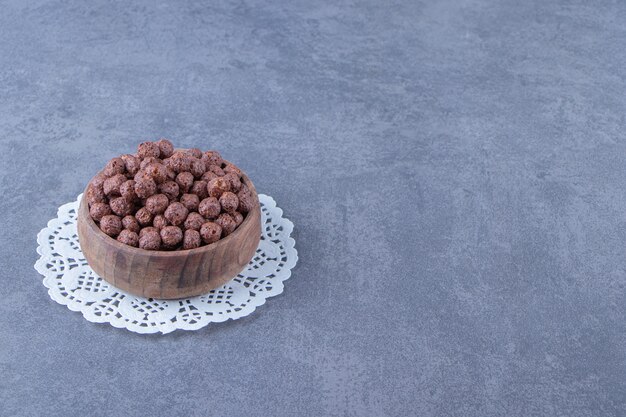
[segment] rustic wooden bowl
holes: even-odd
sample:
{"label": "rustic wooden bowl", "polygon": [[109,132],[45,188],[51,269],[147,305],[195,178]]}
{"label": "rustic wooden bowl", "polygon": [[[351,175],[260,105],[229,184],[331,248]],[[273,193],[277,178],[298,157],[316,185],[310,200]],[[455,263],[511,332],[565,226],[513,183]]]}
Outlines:
{"label": "rustic wooden bowl", "polygon": [[191,250],[169,251],[153,251],[132,247],[121,243],[102,232],[90,216],[84,193],[80,203],[77,223],[79,242],[83,253],[91,268],[106,281],[123,290],[139,296],[166,299],[184,298],[203,294],[226,283],[244,269],[256,252],[261,236],[261,216],[257,193],[253,184],[246,175],[242,174],[243,182],[250,190],[257,204],[247,215],[241,225],[230,235],[212,244]]}

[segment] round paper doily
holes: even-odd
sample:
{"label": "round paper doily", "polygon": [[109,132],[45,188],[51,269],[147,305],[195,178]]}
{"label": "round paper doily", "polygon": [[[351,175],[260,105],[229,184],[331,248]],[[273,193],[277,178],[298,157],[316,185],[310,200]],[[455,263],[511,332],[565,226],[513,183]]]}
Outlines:
{"label": "round paper doily", "polygon": [[268,298],[283,293],[283,281],[289,278],[298,258],[294,239],[290,237],[294,223],[282,217],[282,211],[270,196],[259,194],[262,212],[262,237],[254,257],[244,271],[223,286],[204,295],[180,300],[161,300],[134,296],[119,289],[106,282],[89,267],[80,249],[76,227],[76,217],[81,195],[73,202],[61,206],[58,210],[58,217],[49,221],[47,226],[37,235],[39,259],[34,268],[44,276],[43,284],[49,289],[48,293],[52,299],[74,311],[80,311],[89,322],[109,323],[113,326],[139,333],[168,333],[177,329],[194,330],[201,328],[212,322],[222,322],[229,319],[236,319],[249,315]]}

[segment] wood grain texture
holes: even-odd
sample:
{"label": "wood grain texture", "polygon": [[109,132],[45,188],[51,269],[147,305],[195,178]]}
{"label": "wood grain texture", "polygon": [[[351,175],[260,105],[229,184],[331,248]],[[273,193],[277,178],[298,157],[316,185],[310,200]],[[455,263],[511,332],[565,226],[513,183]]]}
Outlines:
{"label": "wood grain texture", "polygon": [[246,175],[242,174],[243,181],[249,188],[256,202],[254,209],[249,212],[240,226],[230,235],[212,244],[191,250],[169,251],[150,251],[125,245],[103,233],[90,216],[87,202],[83,196],[79,208],[77,226],[80,245],[87,261],[94,271],[108,282],[119,288],[135,295],[164,299],[174,299],[199,295],[221,286],[234,277],[245,268],[256,252],[261,236],[261,212],[255,187]]}

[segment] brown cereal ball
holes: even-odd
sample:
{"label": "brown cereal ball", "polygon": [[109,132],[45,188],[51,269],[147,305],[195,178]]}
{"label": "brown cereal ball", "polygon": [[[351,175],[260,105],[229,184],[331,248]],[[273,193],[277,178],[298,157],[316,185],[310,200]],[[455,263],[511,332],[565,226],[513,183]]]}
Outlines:
{"label": "brown cereal ball", "polygon": [[237,227],[243,222],[244,218],[244,217],[241,213],[236,211],[237,212],[232,213],[231,215],[235,221]]}
{"label": "brown cereal ball", "polygon": [[142,160],[141,159],[140,168],[142,170],[147,166],[154,163],[161,163],[161,161],[157,158],[151,157],[147,157]]}
{"label": "brown cereal ball", "polygon": [[143,235],[140,231],[139,242],[139,247],[143,249],[150,250],[159,250],[161,246],[161,238],[159,233],[156,229],[143,231],[147,229],[142,229]]}
{"label": "brown cereal ball", "polygon": [[185,220],[188,214],[188,210],[185,206],[178,202],[174,202],[169,205],[165,211],[164,215],[166,218],[172,225],[177,226],[181,225]]}
{"label": "brown cereal ball", "polygon": [[116,196],[121,196],[120,190],[120,186],[128,179],[122,174],[117,174],[104,181],[103,186],[103,190],[105,194],[109,197]]}
{"label": "brown cereal ball", "polygon": [[175,152],[171,157],[166,160],[166,166],[170,168],[177,173],[190,171],[192,162],[192,158],[184,153]]}
{"label": "brown cereal ball", "polygon": [[161,193],[165,195],[166,195],[169,200],[173,200],[177,198],[179,194],[179,186],[176,182],[172,181],[167,181],[161,184],[160,184],[158,188]]}
{"label": "brown cereal ball", "polygon": [[137,200],[137,196],[135,192],[135,181],[133,180],[126,180],[120,187],[120,192],[121,196],[125,198],[128,202],[133,202]]}
{"label": "brown cereal ball", "polygon": [[241,213],[246,213],[252,210],[256,205],[258,201],[253,197],[251,192],[248,187],[244,184],[242,184],[241,188],[237,195],[240,201],[238,211],[243,212]]}
{"label": "brown cereal ball", "polygon": [[236,211],[239,205],[239,200],[236,194],[229,192],[224,192],[219,199],[220,204],[223,210],[228,213],[231,213]]}
{"label": "brown cereal ball", "polygon": [[207,183],[205,181],[199,180],[201,181],[195,181],[190,191],[190,193],[198,195],[199,198],[202,199],[206,198],[208,195],[207,187]]}
{"label": "brown cereal ball", "polygon": [[219,224],[212,222],[206,222],[201,226],[200,230],[200,234],[204,242],[208,244],[214,243],[220,239],[222,232],[222,228]]}
{"label": "brown cereal ball", "polygon": [[122,225],[120,217],[110,214],[102,217],[100,221],[100,227],[103,232],[108,235],[112,237],[116,236],[120,233],[122,229]]}
{"label": "brown cereal ball", "polygon": [[223,160],[219,152],[215,151],[207,151],[203,153],[203,158],[207,164],[207,166],[210,165],[214,165],[221,166],[224,161]]}
{"label": "brown cereal ball", "polygon": [[195,212],[191,212],[187,217],[187,218],[184,223],[184,228],[187,230],[199,230],[200,228],[206,221],[199,213]]}
{"label": "brown cereal ball", "polygon": [[141,207],[135,214],[135,217],[138,222],[141,226],[147,226],[151,224],[152,224],[153,216],[145,207]]}
{"label": "brown cereal ball", "polygon": [[219,177],[210,181],[207,186],[208,194],[212,197],[218,198],[225,192],[230,191],[230,185],[228,181],[220,177]]}
{"label": "brown cereal ball", "polygon": [[213,179],[218,177],[219,176],[211,171],[207,171],[202,175],[201,180],[206,181],[207,183],[211,181]]}
{"label": "brown cereal ball", "polygon": [[101,202],[97,202],[90,205],[89,213],[93,220],[97,222],[101,220],[103,216],[112,214],[111,208],[108,204]]}
{"label": "brown cereal ball", "polygon": [[164,182],[168,179],[167,174],[167,169],[163,164],[159,163],[151,163],[141,169],[152,177],[157,184],[160,184]]}
{"label": "brown cereal ball", "polygon": [[98,188],[93,184],[89,184],[86,191],[86,201],[91,205],[98,203],[105,203],[107,200],[103,190],[103,186],[101,184]]}
{"label": "brown cereal ball", "polygon": [[168,206],[169,200],[167,196],[163,194],[156,194],[147,198],[145,203],[145,207],[150,213],[155,215],[164,213]]}
{"label": "brown cereal ball", "polygon": [[230,163],[227,163],[223,170],[226,173],[232,173],[236,174],[239,178],[242,174],[242,173],[240,169],[234,165]]}
{"label": "brown cereal ball", "polygon": [[193,174],[192,174],[188,172],[180,172],[176,177],[176,181],[179,186],[180,191],[184,193],[188,193],[192,186],[193,186],[194,180]]}
{"label": "brown cereal ball", "polygon": [[216,165],[211,165],[208,167],[208,171],[215,173],[216,175],[220,177],[225,175],[225,172],[222,170],[220,166]]}
{"label": "brown cereal ball", "polygon": [[166,166],[165,168],[167,177],[168,180],[175,181],[177,175],[173,170]]}
{"label": "brown cereal ball", "polygon": [[110,160],[106,165],[103,172],[106,177],[111,177],[117,174],[125,174],[125,163],[121,158],[117,157]]}
{"label": "brown cereal ball", "polygon": [[146,234],[148,233],[155,232],[159,233],[159,230],[154,227],[150,226],[142,228],[138,234],[139,236],[139,238],[141,238]]}
{"label": "brown cereal ball", "polygon": [[174,151],[174,147],[172,143],[168,140],[164,138],[163,138],[156,142],[160,150],[160,157],[163,159],[168,158],[172,155]]}
{"label": "brown cereal ball", "polygon": [[201,237],[199,231],[189,229],[184,232],[183,249],[193,249],[197,248],[201,246]]}
{"label": "brown cereal ball", "polygon": [[149,180],[153,180],[152,176],[143,170],[140,170],[134,175],[133,180],[136,182],[144,181]]}
{"label": "brown cereal ball", "polygon": [[148,178],[139,181],[135,180],[136,182],[134,187],[136,195],[140,198],[147,198],[153,195],[157,192],[157,186],[153,179]]}
{"label": "brown cereal ball", "polygon": [[141,228],[137,220],[134,216],[130,215],[128,215],[122,218],[122,224],[123,228],[136,233],[140,233],[139,232]]}
{"label": "brown cereal ball", "polygon": [[195,158],[192,160],[190,172],[194,175],[195,178],[201,178],[204,173],[205,173],[206,169],[206,167],[203,161],[199,159]]}
{"label": "brown cereal ball", "polygon": [[200,201],[198,196],[194,194],[183,194],[180,198],[180,203],[184,205],[190,212],[198,210],[199,203]]}
{"label": "brown cereal ball", "polygon": [[158,145],[153,142],[144,142],[138,145],[137,155],[142,159],[149,157],[159,158],[160,154],[160,149]]}
{"label": "brown cereal ball", "polygon": [[111,199],[110,204],[111,210],[117,215],[122,217],[131,214],[133,210],[133,204],[128,201],[125,197],[119,197]]}
{"label": "brown cereal ball", "polygon": [[130,246],[137,247],[139,242],[139,237],[137,233],[129,230],[125,229],[120,232],[120,233],[117,238],[118,241],[125,244]]}
{"label": "brown cereal ball", "polygon": [[108,178],[101,172],[100,172],[94,176],[89,183],[89,184],[94,186],[94,187],[102,189],[104,181]]}
{"label": "brown cereal ball", "polygon": [[202,157],[203,153],[200,149],[196,148],[192,148],[187,150],[187,154],[195,158],[199,159]]}
{"label": "brown cereal ball", "polygon": [[236,193],[240,190],[241,186],[241,182],[240,177],[235,173],[231,172],[226,174],[222,177],[228,181],[230,185],[231,191]]}
{"label": "brown cereal ball", "polygon": [[140,167],[140,160],[133,155],[129,154],[124,154],[126,155],[121,155],[120,157],[124,162],[126,171],[129,175],[133,176],[139,171]]}
{"label": "brown cereal ball", "polygon": [[161,214],[159,214],[154,217],[153,221],[153,225],[156,229],[160,230],[169,225],[169,223],[165,217]]}
{"label": "brown cereal ball", "polygon": [[222,213],[214,222],[222,227],[222,233],[224,237],[227,236],[235,230],[237,226],[236,222],[233,217],[226,213]]}
{"label": "brown cereal ball", "polygon": [[183,238],[183,231],[179,227],[175,226],[165,226],[160,232],[161,239],[164,245],[171,248],[177,245],[182,242]]}
{"label": "brown cereal ball", "polygon": [[221,205],[217,198],[213,197],[209,197],[202,200],[199,204],[198,211],[203,217],[208,218],[216,218],[219,214],[221,210]]}

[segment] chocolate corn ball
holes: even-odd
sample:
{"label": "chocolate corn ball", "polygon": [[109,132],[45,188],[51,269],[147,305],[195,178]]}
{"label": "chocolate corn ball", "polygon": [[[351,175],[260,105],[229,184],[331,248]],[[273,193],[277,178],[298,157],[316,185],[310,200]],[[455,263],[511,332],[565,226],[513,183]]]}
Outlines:
{"label": "chocolate corn ball", "polygon": [[237,226],[236,222],[233,217],[226,213],[221,213],[215,221],[215,223],[222,227],[222,233],[224,237],[228,236],[230,234],[235,230]]}
{"label": "chocolate corn ball", "polygon": [[142,170],[147,166],[153,163],[161,163],[161,160],[157,158],[153,157],[147,157],[140,161],[140,169]]}
{"label": "chocolate corn ball", "polygon": [[160,156],[162,159],[169,158],[174,152],[174,147],[171,141],[168,140],[164,138],[163,138],[156,142],[160,150]]}
{"label": "chocolate corn ball", "polygon": [[102,188],[104,181],[108,178],[101,172],[100,172],[94,176],[90,181],[88,184],[93,185],[97,188]]}
{"label": "chocolate corn ball", "polygon": [[209,196],[218,198],[225,192],[230,191],[230,186],[229,182],[221,177],[212,179],[207,185],[207,188]]}
{"label": "chocolate corn ball", "polygon": [[172,181],[166,181],[159,185],[158,188],[159,192],[165,195],[169,200],[173,200],[177,198],[179,195],[179,186],[176,182]]}
{"label": "chocolate corn ball", "polygon": [[122,230],[122,225],[120,217],[110,214],[102,217],[100,221],[100,229],[106,234],[112,237],[117,236]]}
{"label": "chocolate corn ball", "polygon": [[126,180],[120,187],[120,192],[121,196],[125,198],[128,202],[134,202],[138,198],[135,192],[135,181],[133,180]]}
{"label": "chocolate corn ball", "polygon": [[180,198],[180,203],[184,205],[190,212],[193,211],[197,211],[198,209],[199,204],[200,200],[198,196],[195,194],[183,194]]}
{"label": "chocolate corn ball", "polygon": [[222,232],[222,228],[219,224],[212,222],[205,222],[201,227],[199,232],[202,239],[206,244],[210,244],[215,242],[219,240],[221,236]]}
{"label": "chocolate corn ball", "polygon": [[150,226],[142,228],[138,234],[140,239],[141,238],[145,235],[145,234],[153,232],[159,233],[160,231],[154,227],[153,226]]}
{"label": "chocolate corn ball", "polygon": [[179,186],[180,191],[183,193],[188,193],[191,188],[192,187],[194,182],[194,175],[188,172],[180,172],[176,177],[176,181]]}
{"label": "chocolate corn ball", "polygon": [[164,182],[168,179],[167,174],[167,170],[165,166],[159,162],[160,163],[153,163],[149,164],[141,169],[153,178],[156,183],[160,184]]}
{"label": "chocolate corn ball", "polygon": [[199,159],[202,157],[203,153],[200,149],[196,148],[192,148],[187,150],[187,153],[191,156],[195,158]]}
{"label": "chocolate corn ball", "polygon": [[117,157],[110,160],[106,165],[103,172],[106,177],[111,177],[117,174],[125,174],[125,163],[121,158]]}
{"label": "chocolate corn ball", "polygon": [[219,176],[211,171],[207,171],[202,175],[201,180],[206,181],[207,183],[211,181],[213,179],[218,177]]}
{"label": "chocolate corn ball", "polygon": [[221,177],[225,175],[225,173],[220,166],[216,165],[210,165],[207,170],[216,174],[217,176]]}
{"label": "chocolate corn ball", "polygon": [[103,202],[97,202],[90,205],[89,211],[90,215],[94,221],[99,222],[103,216],[108,215],[112,213],[111,207],[107,204]]}
{"label": "chocolate corn ball", "polygon": [[130,246],[137,247],[139,242],[139,237],[137,233],[129,230],[127,229],[123,229],[117,237],[117,240],[120,242]]}
{"label": "chocolate corn ball", "polygon": [[166,166],[165,169],[165,170],[167,177],[168,180],[175,181],[177,174],[170,168]]}
{"label": "chocolate corn ball", "polygon": [[153,180],[152,176],[145,171],[144,170],[140,170],[134,175],[133,180],[136,182],[144,181],[149,180]]}
{"label": "chocolate corn ball", "polygon": [[147,209],[146,207],[142,207],[135,213],[135,217],[138,222],[141,226],[148,226],[152,224],[153,216]]}
{"label": "chocolate corn ball", "polygon": [[165,217],[161,214],[157,214],[159,215],[154,216],[153,223],[153,227],[154,227],[159,230],[160,230],[169,225],[169,223]]}
{"label": "chocolate corn ball", "polygon": [[244,216],[239,212],[237,211],[231,214],[231,215],[235,221],[237,227],[243,222],[244,218]]}
{"label": "chocolate corn ball", "polygon": [[241,183],[240,176],[235,173],[231,172],[226,174],[225,174],[223,178],[229,182],[231,191],[236,193],[237,192],[241,189]]}
{"label": "chocolate corn ball", "polygon": [[120,187],[127,179],[125,175],[121,174],[116,174],[111,177],[106,179],[103,184],[103,191],[108,197],[119,196],[121,195],[120,191]]}
{"label": "chocolate corn ball", "polygon": [[190,191],[190,193],[195,194],[201,199],[208,197],[207,183],[205,181],[199,180],[201,181],[195,181]]}
{"label": "chocolate corn ball", "polygon": [[227,163],[223,170],[226,173],[235,173],[239,178],[242,174],[241,170],[234,165],[230,163]]}
{"label": "chocolate corn ball", "polygon": [[117,215],[121,217],[132,214],[133,208],[133,203],[129,202],[125,197],[117,197],[110,200],[110,207],[113,212]]}
{"label": "chocolate corn ball", "polygon": [[202,243],[200,233],[196,230],[187,229],[184,233],[183,245],[183,249],[194,249],[200,247]]}
{"label": "chocolate corn ball", "polygon": [[215,218],[219,215],[221,211],[221,207],[220,203],[217,198],[213,197],[207,197],[200,202],[198,208],[198,212],[204,217],[208,219]]}
{"label": "chocolate corn ball", "polygon": [[219,197],[219,202],[223,210],[228,213],[231,213],[236,211],[239,205],[239,200],[236,194],[232,192],[225,192]]}
{"label": "chocolate corn ball", "polygon": [[183,153],[175,152],[171,157],[165,160],[165,165],[170,168],[177,173],[190,171],[192,162],[192,157]]}
{"label": "chocolate corn ball", "polygon": [[147,198],[157,193],[157,186],[155,182],[152,178],[143,179],[138,181],[136,180],[135,187],[134,187],[136,195],[140,198]]}
{"label": "chocolate corn ball", "polygon": [[183,239],[183,231],[179,227],[175,226],[167,226],[160,230],[160,235],[162,243],[166,246],[171,248],[181,243]]}
{"label": "chocolate corn ball", "polygon": [[106,196],[103,190],[103,186],[101,185],[98,187],[93,184],[89,184],[87,188],[85,197],[89,205],[92,205],[96,203],[104,203],[107,201]]}
{"label": "chocolate corn ball", "polygon": [[184,228],[187,230],[199,230],[202,225],[206,222],[205,218],[203,216],[196,212],[191,212],[187,217],[184,223]]}
{"label": "chocolate corn ball", "polygon": [[160,149],[158,145],[153,142],[144,142],[139,145],[137,151],[137,155],[142,159],[149,157],[159,158],[160,154]]}
{"label": "chocolate corn ball", "polygon": [[124,162],[126,171],[128,175],[133,176],[140,170],[140,160],[136,157],[133,155],[129,154],[125,154],[120,156],[120,157]]}
{"label": "chocolate corn ball", "polygon": [[253,209],[256,205],[256,201],[252,196],[250,192],[242,188],[237,194],[239,201],[238,211],[243,213],[247,213]]}
{"label": "chocolate corn ball", "polygon": [[187,208],[182,204],[178,202],[174,202],[169,205],[165,211],[164,215],[166,218],[172,225],[177,226],[181,225],[185,220],[188,214]]}
{"label": "chocolate corn ball", "polygon": [[141,228],[137,220],[134,216],[130,215],[128,215],[122,218],[122,224],[123,228],[136,233],[140,233],[139,232]]}
{"label": "chocolate corn ball", "polygon": [[207,151],[203,153],[203,155],[202,159],[204,159],[207,164],[207,166],[210,165],[216,165],[221,166],[224,161],[223,160],[219,152],[215,151]]}
{"label": "chocolate corn ball", "polygon": [[194,177],[198,179],[201,178],[204,173],[205,173],[206,169],[205,163],[202,160],[195,158],[192,161],[190,171],[194,176]]}
{"label": "chocolate corn ball", "polygon": [[160,214],[164,213],[167,208],[169,204],[169,200],[167,196],[163,194],[156,194],[147,198],[145,203],[145,207],[152,215]]}
{"label": "chocolate corn ball", "polygon": [[142,232],[146,230],[143,235],[140,231],[139,242],[139,247],[143,249],[150,250],[159,250],[161,246],[161,240],[160,233],[155,229],[147,230],[142,228]]}

